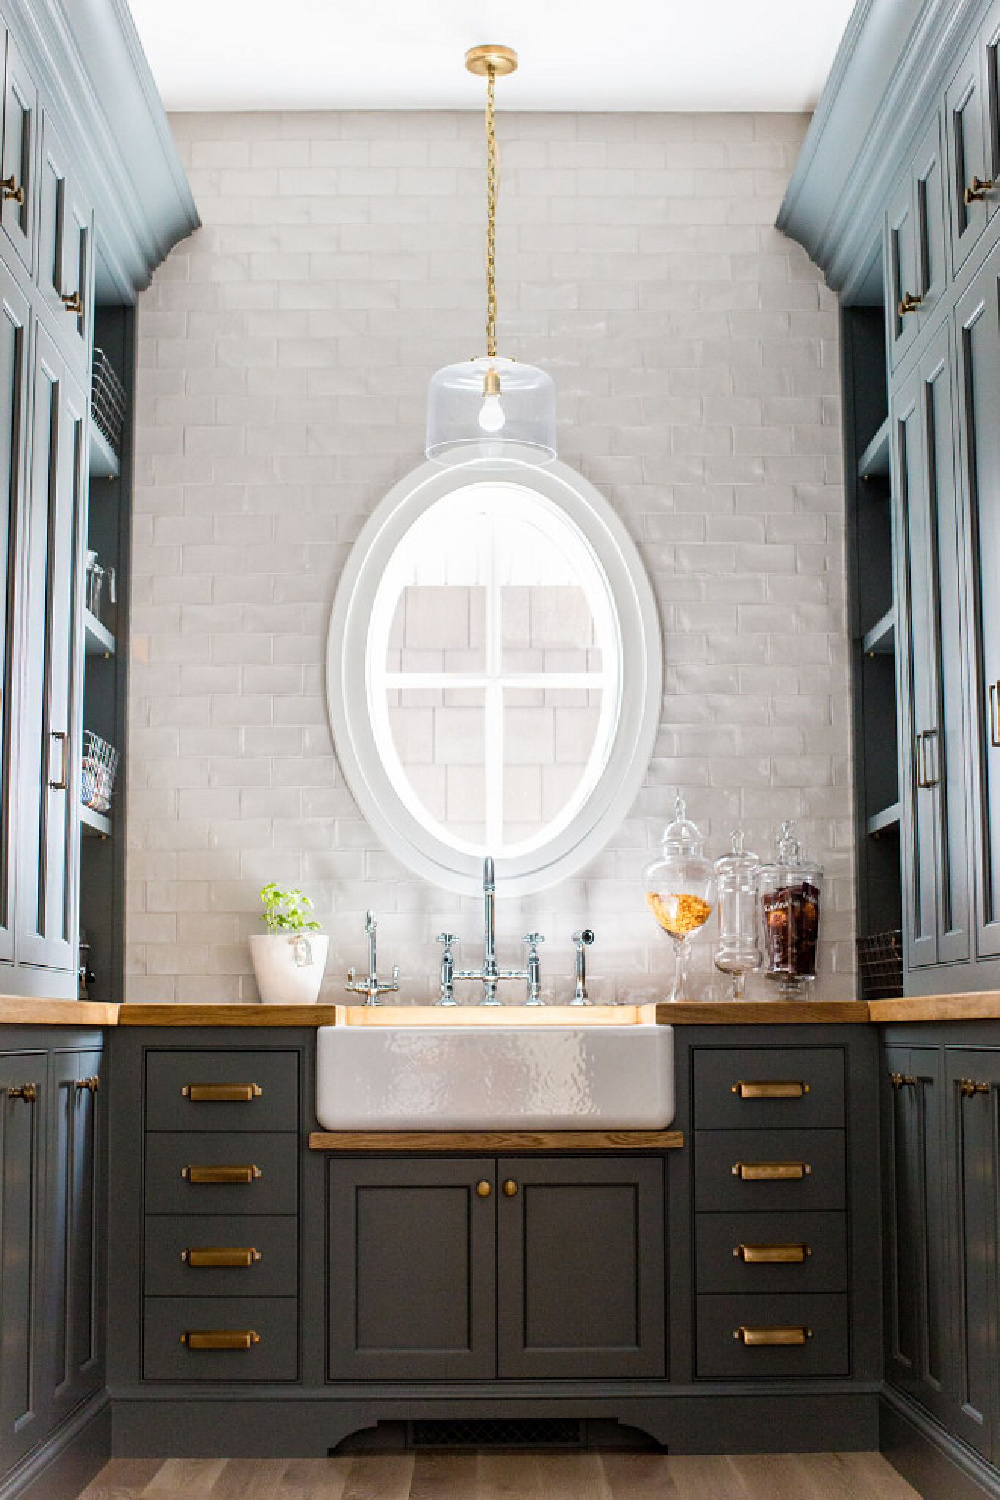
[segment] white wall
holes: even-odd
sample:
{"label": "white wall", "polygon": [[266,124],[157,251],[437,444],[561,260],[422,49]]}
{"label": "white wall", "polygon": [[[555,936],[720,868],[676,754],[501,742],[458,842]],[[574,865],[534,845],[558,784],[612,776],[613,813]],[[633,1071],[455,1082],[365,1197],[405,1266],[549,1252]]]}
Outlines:
{"label": "white wall", "polygon": [[[435,994],[439,928],[463,933],[462,963],[479,956],[481,908],[421,884],[384,852],[357,811],[334,758],[322,687],[326,627],[341,565],[364,519],[388,488],[421,459],[426,381],[436,366],[477,353],[483,344],[485,182],[480,114],[179,115],[172,120],[205,226],[174,251],[141,301],[129,778],[128,999],[209,1001],[255,998],[245,938],[258,927],[256,891],[266,879],[303,884],[333,936],[324,997],[335,998],[348,963],[364,966],[363,911],[377,909],[382,964],[400,963],[406,997]],[[571,985],[570,931],[585,921],[597,931],[591,962],[594,998],[659,996],[669,971],[668,943],[647,914],[640,881],[680,784],[717,854],[737,818],[763,853],[780,818],[794,816],[828,874],[819,994],[853,993],[852,832],[836,306],[803,252],[772,225],[806,122],[801,116],[500,115],[502,175],[498,240],[501,351],[542,364],[558,384],[561,456],[603,490],[629,526],[655,585],[664,626],[666,669],[661,731],[643,791],[620,832],[579,878],[531,901],[498,904],[502,962],[518,959],[521,932],[543,929],[546,989],[566,999]],[[697,989],[721,994],[705,935],[698,941]]]}

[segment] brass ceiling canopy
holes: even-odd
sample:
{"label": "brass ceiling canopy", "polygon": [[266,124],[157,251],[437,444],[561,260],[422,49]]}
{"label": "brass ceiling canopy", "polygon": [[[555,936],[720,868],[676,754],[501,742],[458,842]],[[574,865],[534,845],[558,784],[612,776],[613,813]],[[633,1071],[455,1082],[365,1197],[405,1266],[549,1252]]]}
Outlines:
{"label": "brass ceiling canopy", "polygon": [[478,76],[489,76],[491,69],[495,77],[507,76],[516,71],[518,64],[517,53],[511,48],[497,44],[482,44],[469,49],[465,56],[465,65],[468,71]]}

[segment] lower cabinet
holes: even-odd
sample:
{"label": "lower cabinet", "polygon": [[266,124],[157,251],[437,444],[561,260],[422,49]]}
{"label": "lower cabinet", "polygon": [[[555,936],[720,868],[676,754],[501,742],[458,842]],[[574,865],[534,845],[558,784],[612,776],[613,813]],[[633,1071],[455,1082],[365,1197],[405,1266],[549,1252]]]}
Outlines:
{"label": "lower cabinet", "polygon": [[102,1148],[99,1105],[102,1052],[98,1044],[83,1048],[67,1044],[28,1046],[0,1053],[0,1225],[0,1479],[56,1429],[61,1421],[104,1386],[103,1302]]}
{"label": "lower cabinet", "polygon": [[664,1375],[664,1187],[662,1158],[582,1157],[331,1159],[328,1165],[330,1288],[328,1374],[330,1379],[614,1378]]}

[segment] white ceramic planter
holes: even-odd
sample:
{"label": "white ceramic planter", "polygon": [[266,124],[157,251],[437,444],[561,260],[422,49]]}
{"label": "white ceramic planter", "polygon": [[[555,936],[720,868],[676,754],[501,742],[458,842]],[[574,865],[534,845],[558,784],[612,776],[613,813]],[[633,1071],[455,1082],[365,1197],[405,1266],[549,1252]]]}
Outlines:
{"label": "white ceramic planter", "polygon": [[322,933],[308,932],[304,933],[257,934],[250,937],[251,955],[261,1001],[265,1004],[311,1004],[317,1001],[327,960],[329,937]]}

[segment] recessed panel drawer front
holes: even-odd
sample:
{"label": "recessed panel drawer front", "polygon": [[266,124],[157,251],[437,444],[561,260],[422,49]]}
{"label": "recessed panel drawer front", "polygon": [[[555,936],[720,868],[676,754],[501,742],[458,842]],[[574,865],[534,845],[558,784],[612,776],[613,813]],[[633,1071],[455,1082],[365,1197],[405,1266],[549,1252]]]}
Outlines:
{"label": "recessed panel drawer front", "polygon": [[256,1215],[153,1216],[146,1221],[145,1260],[145,1289],[148,1294],[172,1296],[242,1296],[253,1297],[294,1296],[297,1291],[297,1218]]}
{"label": "recessed panel drawer front", "polygon": [[695,1122],[698,1129],[810,1127],[838,1127],[844,1124],[845,1095],[844,1052],[840,1047],[788,1048],[697,1049],[694,1058],[694,1090]]}
{"label": "recessed panel drawer front", "polygon": [[148,1052],[146,1058],[146,1127],[150,1130],[233,1131],[296,1130],[298,1126],[298,1056],[297,1052],[236,1051],[218,1050]]}
{"label": "recessed panel drawer front", "polygon": [[182,1381],[186,1383],[294,1381],[298,1374],[298,1304],[295,1298],[148,1297],[145,1302],[144,1325],[143,1375],[146,1380]]}
{"label": "recessed panel drawer front", "polygon": [[[163,1132],[146,1136],[146,1212],[154,1214],[295,1214],[297,1207],[298,1135],[290,1134]],[[224,1177],[229,1180],[205,1180]]]}
{"label": "recessed panel drawer front", "polygon": [[842,1212],[793,1213],[703,1213],[696,1216],[696,1272],[698,1293],[748,1293],[752,1294],[842,1292],[847,1290],[846,1220]]}
{"label": "recessed panel drawer front", "polygon": [[751,1130],[747,1131],[698,1131],[695,1138],[695,1193],[697,1210],[712,1212],[758,1212],[844,1209],[845,1203],[845,1132],[837,1130]]}
{"label": "recessed panel drawer front", "polygon": [[704,1378],[739,1378],[819,1376],[846,1375],[849,1371],[848,1301],[845,1295],[702,1295],[697,1298],[697,1376]]}

